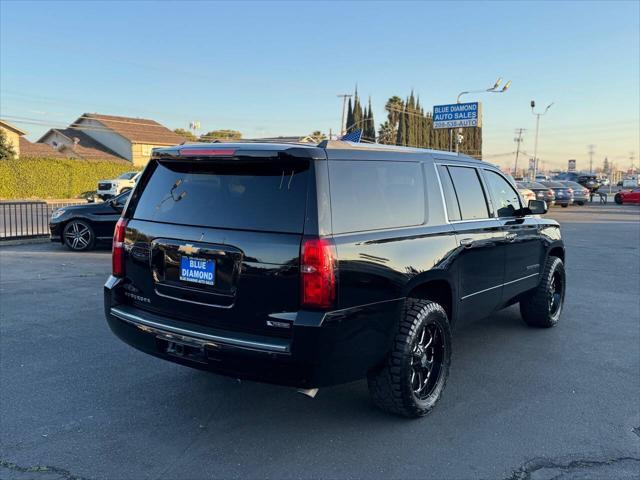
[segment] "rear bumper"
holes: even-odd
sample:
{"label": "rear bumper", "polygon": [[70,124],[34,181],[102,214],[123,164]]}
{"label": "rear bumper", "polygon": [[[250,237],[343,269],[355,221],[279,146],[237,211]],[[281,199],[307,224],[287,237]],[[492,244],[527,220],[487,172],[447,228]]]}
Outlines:
{"label": "rear bumper", "polygon": [[[161,316],[122,302],[118,279],[110,277],[104,289],[106,319],[113,333],[126,343],[150,355],[187,366],[238,378],[301,388],[315,388],[343,383],[363,378],[368,371],[381,363],[389,350],[402,303],[400,299],[333,313],[319,312],[296,312],[290,338],[253,335],[210,328]],[[176,354],[171,344],[187,346],[185,354]]]}

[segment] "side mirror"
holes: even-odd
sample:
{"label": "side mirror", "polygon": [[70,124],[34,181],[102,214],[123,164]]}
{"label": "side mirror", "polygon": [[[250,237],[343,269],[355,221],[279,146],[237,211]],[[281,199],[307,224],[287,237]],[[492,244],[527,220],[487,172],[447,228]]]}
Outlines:
{"label": "side mirror", "polygon": [[109,205],[114,209],[117,211],[121,212],[123,210],[122,206],[118,204],[114,198],[109,200],[108,201]]}
{"label": "side mirror", "polygon": [[529,211],[530,209],[531,214],[538,215],[546,214],[548,210],[548,208],[546,202],[542,200],[529,200],[528,207]]}

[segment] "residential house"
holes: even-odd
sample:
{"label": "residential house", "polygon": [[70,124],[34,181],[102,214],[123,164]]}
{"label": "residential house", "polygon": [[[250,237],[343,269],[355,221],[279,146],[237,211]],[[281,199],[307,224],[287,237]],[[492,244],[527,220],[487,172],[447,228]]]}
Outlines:
{"label": "residential house", "polygon": [[[183,143],[185,139],[153,120],[106,115],[94,113],[85,113],[71,125],[72,129],[81,131],[116,155],[129,161],[136,166],[144,166],[149,159],[153,148],[171,146]],[[54,134],[49,139],[54,141]],[[62,139],[56,134],[55,138]]]}
{"label": "residential house", "polygon": [[43,143],[33,143],[24,137],[20,137],[20,158],[29,157],[58,158],[68,158],[68,155],[59,151],[50,145]]}
{"label": "residential house", "polygon": [[76,128],[68,128],[64,129],[51,129],[47,132],[38,140],[38,144],[47,144],[56,151],[68,158],[73,158],[91,160],[125,161],[127,160],[99,142],[94,139],[83,131]]}
{"label": "residential house", "polygon": [[26,132],[22,130],[7,122],[0,120],[0,128],[5,134],[8,142],[13,148],[13,149],[18,157],[20,154],[20,138],[26,134]]}

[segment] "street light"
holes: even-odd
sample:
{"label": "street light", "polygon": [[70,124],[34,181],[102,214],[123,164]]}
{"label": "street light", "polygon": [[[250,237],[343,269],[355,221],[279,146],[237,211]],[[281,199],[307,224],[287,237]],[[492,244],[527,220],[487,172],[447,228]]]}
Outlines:
{"label": "street light", "polygon": [[[502,77],[498,77],[496,81],[492,87],[486,89],[470,91],[464,91],[460,93],[457,97],[456,103],[460,103],[460,100],[463,95],[479,93],[503,93],[507,91],[513,81],[508,80],[500,90],[499,88],[502,82]],[[456,153],[459,153],[459,146],[461,142],[462,132],[462,128],[459,128],[459,134],[456,140]],[[450,132],[450,145],[452,140],[453,134],[453,128]],[[451,151],[451,145],[450,146]]]}
{"label": "street light", "polygon": [[534,181],[537,173],[538,165],[537,149],[540,117],[546,114],[549,109],[553,106],[553,102],[548,105],[542,113],[535,113],[535,101],[531,99],[531,104],[530,102],[532,112],[536,117],[536,128],[534,148],[534,166],[532,178],[532,181]]}

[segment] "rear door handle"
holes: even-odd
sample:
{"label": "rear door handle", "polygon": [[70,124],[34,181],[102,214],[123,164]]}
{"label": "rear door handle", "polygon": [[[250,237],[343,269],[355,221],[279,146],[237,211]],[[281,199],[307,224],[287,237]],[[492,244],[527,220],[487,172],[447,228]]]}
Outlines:
{"label": "rear door handle", "polygon": [[464,238],[460,240],[460,245],[463,247],[468,248],[472,246],[474,241],[472,238]]}
{"label": "rear door handle", "polygon": [[515,240],[516,239],[518,235],[515,233],[507,233],[505,239],[506,237],[506,240],[511,242]]}

